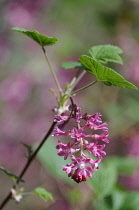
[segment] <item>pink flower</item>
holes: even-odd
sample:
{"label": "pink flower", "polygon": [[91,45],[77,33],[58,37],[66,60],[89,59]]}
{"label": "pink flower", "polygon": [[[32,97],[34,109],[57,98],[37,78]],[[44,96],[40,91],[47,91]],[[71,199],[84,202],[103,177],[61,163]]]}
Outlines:
{"label": "pink flower", "polygon": [[98,125],[101,123],[102,123],[102,121],[100,117],[101,117],[101,114],[100,113],[96,113],[93,115],[89,115],[85,114],[83,118],[86,120],[90,121],[95,124]]}
{"label": "pink flower", "polygon": [[67,136],[68,135],[67,132],[65,132],[61,130],[57,127],[55,127],[53,131],[54,131],[54,134],[51,136],[61,136],[59,135],[63,136]]}
{"label": "pink flower", "polygon": [[55,117],[54,122],[58,122],[59,123],[67,120],[69,118],[67,116],[55,115]]}
{"label": "pink flower", "polygon": [[109,143],[109,140],[106,138],[108,137],[108,133],[106,132],[104,132],[104,133],[100,135],[96,134],[94,134],[94,139],[97,140],[98,140],[98,139],[103,141],[107,143]]}
{"label": "pink flower", "polygon": [[[64,159],[67,159],[68,155],[70,155],[76,152],[77,152],[77,159],[73,154],[71,157],[72,162],[71,163],[66,165],[67,166],[62,166],[64,171],[68,174],[68,176],[78,183],[84,181],[86,181],[89,176],[91,178],[94,171],[98,169],[98,163],[104,158],[102,157],[106,155],[106,152],[102,150],[105,148],[105,144],[103,142],[109,143],[108,136],[108,132],[107,123],[102,123],[102,121],[100,113],[97,113],[93,115],[88,115],[86,114],[82,115],[81,110],[80,108],[75,105],[72,107],[70,107],[70,111],[74,113],[70,113],[69,117],[65,116],[56,116],[57,120],[58,118],[60,123],[62,119],[68,119],[68,120],[64,122],[64,126],[63,127],[63,123],[58,125],[54,130],[54,132],[53,136],[66,136],[72,139],[73,143],[72,144],[69,140],[69,143],[65,144],[58,140],[58,144],[56,147],[58,150],[58,155],[60,156],[64,156]],[[69,122],[71,118],[75,120],[75,123],[77,123],[77,127],[73,127],[72,129],[67,131],[63,131],[66,127],[67,123]],[[97,156],[97,160],[94,161],[94,160],[84,153],[85,149],[89,154],[93,154],[96,158]],[[96,130],[99,130],[106,131],[101,134],[97,134]],[[90,129],[90,134],[85,134],[86,130]],[[98,144],[98,141],[94,141],[96,140],[102,140],[101,145]],[[82,119],[86,122],[81,124],[80,121]],[[91,138],[91,142],[87,140],[84,138]],[[94,133],[96,134],[92,133],[92,129]]]}
{"label": "pink flower", "polygon": [[101,124],[97,126],[95,124],[94,129],[95,130],[102,130],[108,132],[107,123],[102,123],[104,124]]}
{"label": "pink flower", "polygon": [[102,156],[106,155],[106,152],[105,151],[101,151],[105,148],[105,144],[101,145],[98,145],[98,141],[94,142],[96,143],[89,143],[86,145],[86,149],[87,149],[89,154],[94,154],[94,156],[96,156],[100,158],[102,158]]}
{"label": "pink flower", "polygon": [[76,106],[75,108],[75,112],[76,114],[72,116],[75,118],[76,123],[80,123],[81,118],[82,120],[81,108]]}
{"label": "pink flower", "polygon": [[98,124],[97,122],[97,124],[92,121],[93,120],[88,120],[84,127],[85,128],[89,128],[95,130],[102,130],[107,132],[108,131],[107,124],[107,123]]}
{"label": "pink flower", "polygon": [[76,151],[78,150],[72,148],[71,149],[72,145],[70,142],[66,144],[64,144],[60,141],[58,139],[58,146],[57,144],[56,149],[58,149],[58,155],[60,156],[64,156],[64,160],[66,160],[69,154],[71,154],[75,152]]}
{"label": "pink flower", "polygon": [[[70,164],[65,165],[67,166],[62,166],[64,171],[66,171],[67,174],[68,172],[68,176],[72,178],[72,179],[78,183],[84,181],[86,181],[87,177],[92,177],[92,173],[94,173],[94,170],[97,170],[95,166],[95,160],[93,166],[92,164],[92,160],[89,158],[88,158],[81,156],[77,158],[76,157],[72,155],[71,157],[72,163]],[[87,165],[90,164],[91,166]]]}
{"label": "pink flower", "polygon": [[80,141],[80,139],[85,137],[85,135],[83,133],[83,129],[79,129],[79,130],[75,128],[74,127],[71,131],[70,136],[71,138],[75,138],[75,140]]}

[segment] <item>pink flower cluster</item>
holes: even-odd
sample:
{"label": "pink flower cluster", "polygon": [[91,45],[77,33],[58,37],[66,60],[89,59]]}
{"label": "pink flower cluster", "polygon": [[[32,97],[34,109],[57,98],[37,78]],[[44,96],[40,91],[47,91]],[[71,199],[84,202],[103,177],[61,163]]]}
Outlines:
{"label": "pink flower cluster", "polygon": [[[102,150],[105,148],[105,143],[109,143],[108,136],[108,132],[107,123],[102,123],[101,116],[100,112],[93,115],[88,115],[86,114],[82,115],[81,110],[80,108],[75,105],[74,106],[69,117],[65,116],[60,116],[56,115],[55,120],[58,124],[58,125],[54,130],[54,134],[52,135],[56,137],[59,136],[66,136],[71,138],[70,142],[66,144],[62,143],[61,141],[57,139],[58,143],[56,147],[59,156],[64,156],[65,161],[67,159],[70,154],[71,156],[71,163],[66,165],[67,166],[62,166],[64,171],[68,174],[68,176],[78,183],[87,180],[87,176],[91,178],[94,171],[98,169],[98,164],[102,160],[104,155],[106,155],[106,152]],[[65,127],[66,127],[71,118],[75,120],[75,125],[71,130],[65,131]],[[91,156],[93,153],[94,159],[88,155],[87,155],[83,152],[87,151]],[[98,129],[104,132],[100,134],[95,133]],[[75,154],[76,152],[76,155],[72,155]]]}

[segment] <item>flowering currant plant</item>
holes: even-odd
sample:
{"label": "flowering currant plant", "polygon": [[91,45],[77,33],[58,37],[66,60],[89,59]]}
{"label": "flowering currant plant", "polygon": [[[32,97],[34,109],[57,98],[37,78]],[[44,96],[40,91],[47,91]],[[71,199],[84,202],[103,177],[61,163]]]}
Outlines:
{"label": "flowering currant plant", "polygon": [[[13,174],[3,167],[0,167],[0,170],[9,176],[14,179],[14,184],[6,197],[2,202],[0,206],[1,210],[11,198],[12,199],[19,203],[25,193],[23,189],[18,189],[18,185],[20,182],[24,182],[23,177],[32,162],[50,135],[56,137],[57,145],[56,147],[58,156],[63,156],[65,161],[69,156],[72,161],[67,164],[62,166],[63,169],[71,179],[78,183],[86,181],[88,177],[91,178],[95,171],[99,169],[99,165],[106,153],[104,150],[107,143],[109,143],[108,136],[108,130],[107,123],[103,121],[100,113],[91,113],[91,115],[86,113],[82,114],[81,109],[78,105],[74,103],[74,98],[78,92],[80,92],[94,85],[99,82],[101,82],[108,86],[115,86],[132,88],[137,90],[137,87],[124,79],[125,78],[112,69],[102,65],[108,62],[113,62],[123,64],[120,55],[122,51],[119,47],[111,45],[104,45],[94,46],[88,51],[88,55],[82,55],[77,62],[65,62],[62,64],[62,68],[67,69],[76,69],[77,71],[71,81],[67,83],[64,89],[62,89],[58,79],[50,64],[46,51],[45,46],[53,45],[58,41],[57,38],[49,37],[36,31],[31,31],[16,27],[11,30],[24,34],[29,37],[39,44],[44,54],[45,59],[47,63],[56,86],[56,90],[51,89],[52,92],[56,100],[56,104],[53,109],[54,115],[54,119],[50,128],[36,149],[33,151],[30,145],[24,144],[28,152],[28,159],[20,174],[17,176]],[[95,80],[80,89],[75,88],[86,73],[89,73]],[[33,192],[46,200],[49,199],[53,200],[52,195],[48,193],[45,189],[37,187]],[[64,137],[64,141],[61,141],[62,137]],[[71,128],[68,127],[72,124]]]}
{"label": "flowering currant plant", "polygon": [[[59,124],[55,127],[53,136],[68,136],[72,139],[66,144],[64,144],[59,140],[57,138],[58,144],[56,147],[58,151],[58,155],[60,156],[64,156],[65,161],[67,159],[68,155],[72,155],[71,156],[72,163],[65,165],[67,166],[62,166],[64,171],[68,174],[68,176],[78,183],[87,180],[87,176],[91,178],[94,171],[98,169],[98,163],[102,160],[104,155],[106,155],[106,152],[102,150],[105,148],[105,143],[109,143],[108,136],[108,132],[107,123],[102,123],[101,114],[97,113],[93,115],[82,114],[81,112],[81,108],[76,106],[77,105],[73,105],[73,111],[72,111],[70,116],[55,116],[55,121]],[[65,131],[63,130],[66,126],[66,121],[69,121],[72,117],[74,120],[76,125],[71,130]],[[86,151],[90,154],[92,154],[97,158],[96,160],[92,159],[89,155],[85,155],[84,151]],[[97,130],[100,130],[104,133],[100,134],[96,134]],[[86,133],[86,129],[89,129],[90,133],[88,134],[84,134]],[[83,123],[81,122],[83,119]],[[100,140],[100,144],[99,142],[98,140]],[[76,156],[74,155],[72,154],[76,154]]]}

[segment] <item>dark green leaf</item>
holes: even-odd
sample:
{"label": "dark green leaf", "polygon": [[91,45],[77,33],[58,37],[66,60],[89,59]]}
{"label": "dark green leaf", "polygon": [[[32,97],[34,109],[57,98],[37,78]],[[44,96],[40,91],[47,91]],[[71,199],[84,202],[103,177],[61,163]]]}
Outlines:
{"label": "dark green leaf", "polygon": [[28,36],[35,41],[42,47],[52,45],[56,43],[58,41],[57,38],[49,37],[43,34],[41,34],[37,31],[29,31],[25,29],[16,27],[11,29],[14,31],[16,31],[24,34]]}
{"label": "dark green leaf", "polygon": [[44,200],[45,201],[50,200],[54,201],[53,195],[47,191],[43,188],[39,187],[37,187],[34,191],[34,193]]}
{"label": "dark green leaf", "polygon": [[126,87],[134,89],[138,89],[136,86],[131,83],[127,81],[119,74],[113,70],[109,68],[103,66],[98,62],[90,57],[85,55],[82,55],[80,59],[79,58],[80,63],[84,66],[85,70],[91,74],[95,75],[97,77],[97,81],[101,81],[105,83],[105,84],[110,86],[111,85],[122,87]]}
{"label": "dark green leaf", "polygon": [[131,191],[133,192],[126,192],[124,201],[120,209],[118,210],[139,210],[139,192],[135,192]]}
{"label": "dark green leaf", "polygon": [[28,150],[31,151],[32,150],[32,146],[28,145],[24,143],[21,144]]}
{"label": "dark green leaf", "polygon": [[83,66],[78,62],[63,62],[61,65],[62,68],[67,69],[80,68]]}
{"label": "dark green leaf", "polygon": [[104,83],[104,84],[108,86],[112,86],[111,82],[107,81],[102,83]]}
{"label": "dark green leaf", "polygon": [[111,45],[100,45],[92,47],[89,51],[90,56],[94,59],[101,63],[113,62],[117,63],[122,64],[123,62],[120,56],[118,55],[122,53],[122,51],[119,47]]}
{"label": "dark green leaf", "polygon": [[[110,195],[104,198],[105,203],[104,204],[108,207],[110,206],[110,210],[139,210],[139,193],[137,192],[129,192],[115,188]],[[111,207],[109,204],[110,204],[109,201],[110,197],[111,199]]]}
{"label": "dark green leaf", "polygon": [[24,182],[24,180],[18,178],[18,177],[7,170],[3,167],[0,166],[0,170],[4,171],[3,172],[14,180],[18,180],[19,179],[21,181],[19,182]]}

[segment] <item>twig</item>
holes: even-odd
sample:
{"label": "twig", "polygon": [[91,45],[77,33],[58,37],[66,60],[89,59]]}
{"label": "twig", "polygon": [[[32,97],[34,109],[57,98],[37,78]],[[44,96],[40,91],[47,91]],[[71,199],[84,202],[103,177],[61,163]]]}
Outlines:
{"label": "twig", "polygon": [[[57,123],[58,122],[53,122],[51,126],[46,134],[39,145],[29,158],[26,163],[19,176],[18,179],[17,179],[15,184],[12,188],[15,188],[16,187],[16,183],[17,184],[19,183],[21,178],[22,178],[32,162],[41,148],[48,138],[52,132],[54,128]],[[6,197],[2,202],[0,206],[0,209],[2,209],[8,202],[11,198],[11,192],[9,192],[9,193]]]}

